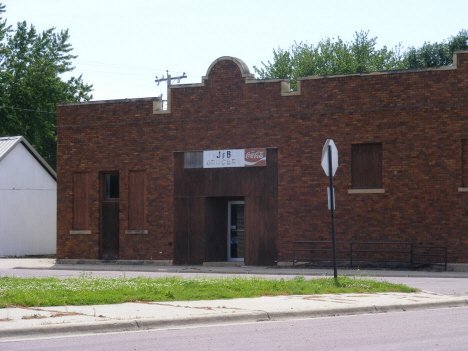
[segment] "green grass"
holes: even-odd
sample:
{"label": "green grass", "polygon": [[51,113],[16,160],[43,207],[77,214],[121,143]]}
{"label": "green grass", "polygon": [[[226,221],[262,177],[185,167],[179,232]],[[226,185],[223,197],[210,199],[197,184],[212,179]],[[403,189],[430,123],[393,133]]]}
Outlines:
{"label": "green grass", "polygon": [[83,274],[79,277],[61,279],[52,277],[44,278],[32,278],[0,277],[0,308],[15,306],[27,306],[31,307],[48,306],[113,304],[126,302],[147,301],[175,301],[227,299],[266,296],[289,295],[307,295],[335,293],[414,292],[418,290],[401,284],[393,284],[386,282],[379,282],[366,278],[339,277],[336,282],[333,278],[327,278],[307,280],[302,277],[278,280],[261,278],[244,278],[240,277],[218,278],[203,277],[187,279],[176,277],[150,278],[143,277],[133,278],[120,277],[116,278],[97,277],[90,274]]}

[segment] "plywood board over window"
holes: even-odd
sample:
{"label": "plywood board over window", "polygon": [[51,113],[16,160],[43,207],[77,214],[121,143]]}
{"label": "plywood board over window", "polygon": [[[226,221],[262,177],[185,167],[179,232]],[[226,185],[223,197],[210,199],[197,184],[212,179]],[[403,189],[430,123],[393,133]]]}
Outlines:
{"label": "plywood board over window", "polygon": [[468,139],[464,139],[463,141],[462,139],[462,187],[467,188],[468,186]]}
{"label": "plywood board over window", "polygon": [[146,229],[146,171],[130,171],[129,174],[129,230],[142,230]]}
{"label": "plywood board over window", "polygon": [[73,230],[86,230],[90,229],[90,215],[89,192],[89,173],[79,172],[73,174]]}
{"label": "plywood board over window", "polygon": [[356,144],[352,145],[352,189],[380,189],[383,187],[382,180],[382,143],[367,143],[365,144]]}

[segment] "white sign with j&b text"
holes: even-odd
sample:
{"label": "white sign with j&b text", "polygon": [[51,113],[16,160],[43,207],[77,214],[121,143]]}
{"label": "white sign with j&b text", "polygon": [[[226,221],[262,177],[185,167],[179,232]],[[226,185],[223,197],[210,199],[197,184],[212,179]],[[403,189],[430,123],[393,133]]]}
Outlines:
{"label": "white sign with j&b text", "polygon": [[203,168],[213,168],[236,167],[253,167],[266,166],[266,149],[229,149],[227,150],[213,150],[203,151]]}

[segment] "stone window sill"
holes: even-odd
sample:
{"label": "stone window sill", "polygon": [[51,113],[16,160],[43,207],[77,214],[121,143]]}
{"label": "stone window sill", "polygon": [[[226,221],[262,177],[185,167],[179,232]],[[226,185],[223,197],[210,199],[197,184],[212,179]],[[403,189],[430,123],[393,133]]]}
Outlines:
{"label": "stone window sill", "polygon": [[460,192],[468,192],[468,187],[459,187],[458,190]]}
{"label": "stone window sill", "polygon": [[348,189],[348,194],[381,194],[385,193],[385,189]]}
{"label": "stone window sill", "polygon": [[134,235],[139,234],[148,234],[148,230],[125,230],[125,234],[130,234]]}
{"label": "stone window sill", "polygon": [[90,230],[70,230],[70,234],[92,234],[92,231]]}

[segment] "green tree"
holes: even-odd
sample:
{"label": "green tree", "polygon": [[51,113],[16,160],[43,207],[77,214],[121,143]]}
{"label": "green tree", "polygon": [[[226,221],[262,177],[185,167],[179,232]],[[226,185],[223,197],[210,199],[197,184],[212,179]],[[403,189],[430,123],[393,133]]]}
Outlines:
{"label": "green tree", "polygon": [[288,51],[280,48],[273,50],[273,64],[269,60],[266,64],[262,62],[263,68],[254,67],[255,72],[261,79],[276,78],[290,78],[292,91],[297,89],[297,78],[312,75],[325,75],[354,73],[371,71],[397,69],[402,68],[402,58],[400,54],[400,47],[396,47],[395,50],[391,50],[384,46],[382,49],[376,49],[377,38],[369,38],[369,32],[360,31],[354,34],[353,42],[345,42],[339,36],[336,40],[328,38],[322,38],[316,46],[315,45],[302,42],[299,43],[295,42]]}
{"label": "green tree", "polygon": [[18,22],[16,30],[12,29],[2,17],[6,7],[0,4],[0,136],[22,135],[32,144],[41,155],[52,167],[56,169],[56,102],[77,102],[91,99],[92,85],[83,84],[82,76],[70,78],[66,81],[61,78],[62,74],[73,71],[72,60],[78,57],[69,53],[73,50],[69,40],[68,29],[57,33],[53,27],[39,34],[33,25],[29,26],[24,22]]}
{"label": "green tree", "polygon": [[297,78],[312,75],[326,75],[341,74],[388,70],[431,67],[451,65],[453,61],[453,50],[468,49],[468,34],[467,30],[463,30],[441,43],[432,43],[425,42],[421,48],[411,47],[403,53],[401,44],[390,50],[385,46],[381,49],[377,49],[377,37],[369,38],[369,32],[355,32],[352,42],[345,42],[339,36],[336,40],[328,38],[322,38],[316,46],[301,42],[291,46],[289,50],[278,49],[273,51],[273,62],[262,63],[263,67],[258,68],[254,65],[254,71],[261,79],[278,78],[291,78],[291,90],[297,90]]}
{"label": "green tree", "polygon": [[453,52],[456,50],[464,50],[468,49],[468,31],[462,29],[457,35],[449,38],[441,43],[434,43],[426,42],[419,48],[411,47],[405,52],[404,59],[404,64],[405,68],[422,68],[429,67],[448,66],[453,64]]}

